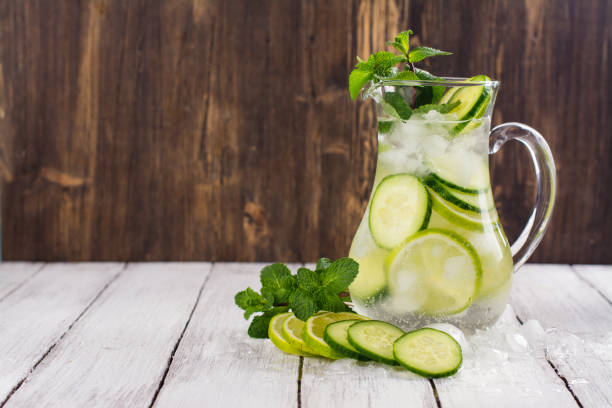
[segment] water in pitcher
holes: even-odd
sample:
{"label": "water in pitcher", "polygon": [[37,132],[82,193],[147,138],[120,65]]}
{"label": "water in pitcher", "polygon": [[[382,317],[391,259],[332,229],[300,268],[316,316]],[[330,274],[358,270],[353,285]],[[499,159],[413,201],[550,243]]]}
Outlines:
{"label": "water in pitcher", "polygon": [[513,271],[513,263],[508,242],[501,226],[492,198],[488,166],[490,114],[460,122],[451,114],[445,114],[432,110],[423,114],[413,113],[408,121],[385,114],[379,88],[377,101],[379,110],[378,159],[372,195],[352,243],[350,254],[360,265],[359,275],[349,288],[356,311],[373,318],[389,321],[405,329],[419,327],[432,322],[445,321],[466,329],[489,326],[499,317],[508,301]]}

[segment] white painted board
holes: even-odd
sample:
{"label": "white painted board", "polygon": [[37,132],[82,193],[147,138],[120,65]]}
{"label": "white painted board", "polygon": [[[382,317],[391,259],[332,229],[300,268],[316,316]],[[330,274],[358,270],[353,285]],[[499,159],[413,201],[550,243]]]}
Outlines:
{"label": "white painted board", "polygon": [[24,379],[36,364],[58,341],[87,307],[105,287],[123,268],[123,264],[47,264],[42,270],[0,303],[0,389],[0,403],[5,400],[11,391]]}
{"label": "white painted board", "polygon": [[250,285],[255,291],[260,289],[259,270],[266,264],[216,263],[190,324],[176,353],[165,383],[154,406],[171,408],[178,407],[281,407],[286,408],[297,407],[297,382],[299,357],[286,354],[277,349],[269,340],[252,339],[247,336],[248,322],[243,319],[242,312],[233,302],[234,294]]}
{"label": "white painted board", "polygon": [[[533,264],[521,268],[516,277],[513,293],[513,303],[521,319],[537,319],[547,330],[545,347],[547,357],[565,379],[576,396],[585,407],[595,407],[612,406],[612,306],[602,294],[610,283],[602,282],[597,291],[592,285],[597,285],[597,279],[587,273],[580,276],[568,265],[539,265]],[[587,283],[582,277],[592,277],[592,284]]]}
{"label": "white painted board", "polygon": [[44,265],[40,263],[14,262],[0,262],[0,301],[1,301],[17,289],[38,272]]}
{"label": "white painted board", "polygon": [[[8,401],[6,407],[41,407],[45,406],[74,407],[148,407],[162,379],[172,352],[182,333],[210,268],[210,264],[131,264],[117,278],[49,354]],[[63,285],[69,285],[71,280],[66,279]],[[95,276],[88,276],[89,281],[94,281]]]}
{"label": "white painted board", "polygon": [[573,265],[572,268],[577,272],[579,276],[600,293],[604,297],[606,298],[609,303],[612,302],[612,265]]}

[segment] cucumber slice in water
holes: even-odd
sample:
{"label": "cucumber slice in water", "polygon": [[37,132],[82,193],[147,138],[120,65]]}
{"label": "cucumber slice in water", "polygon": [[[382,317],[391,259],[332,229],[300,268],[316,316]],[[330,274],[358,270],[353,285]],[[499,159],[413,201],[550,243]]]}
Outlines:
{"label": "cucumber slice in water", "polygon": [[427,177],[424,181],[426,185],[447,202],[461,210],[469,211],[478,214],[482,213],[482,210],[479,204],[473,202],[476,201],[473,197],[478,197],[480,195],[470,195],[468,200],[464,197],[460,198],[435,178],[431,177]]}
{"label": "cucumber slice in water", "polygon": [[[441,101],[447,101],[447,103],[453,103],[458,101],[461,103],[449,113],[454,113],[461,122],[454,127],[452,131],[454,134],[458,134],[484,115],[491,100],[491,92],[486,86],[482,85],[478,86],[473,85],[469,86],[452,88],[442,97]],[[467,80],[470,82],[481,82],[490,81],[490,78],[484,75],[478,75]],[[470,129],[477,127],[479,123],[470,127]]]}
{"label": "cucumber slice in water", "polygon": [[487,158],[483,158],[478,155],[459,151],[457,152],[442,154],[438,156],[429,158],[428,161],[432,172],[428,177],[451,189],[468,194],[480,194],[490,189],[490,178]]}
{"label": "cucumber slice in water", "polygon": [[422,300],[418,312],[425,315],[434,316],[440,316],[457,314],[470,306],[479,288],[482,277],[482,267],[477,253],[469,242],[455,233],[447,230],[431,228],[415,234],[390,254],[386,261],[390,295],[398,298],[420,296]]}
{"label": "cucumber slice in water", "polygon": [[412,331],[405,334],[396,341],[393,346],[394,357],[397,362],[408,370],[425,377],[430,378],[436,378],[449,376],[456,373],[460,368],[462,361],[462,351],[458,342],[445,332],[431,328],[424,328],[418,330]]}
{"label": "cucumber slice in water", "polygon": [[368,361],[369,359],[362,354],[348,342],[348,331],[349,327],[362,320],[345,320],[343,321],[335,322],[327,325],[324,332],[323,338],[327,344],[331,347],[331,349],[340,354],[362,361]]}
{"label": "cucumber slice in water", "polygon": [[409,174],[396,174],[385,177],[378,186],[372,198],[369,214],[369,227],[373,238],[377,245],[382,248],[391,249],[398,245],[408,237],[420,230],[426,228],[431,214],[431,199],[424,185],[415,177]]}
{"label": "cucumber slice in water", "polygon": [[396,340],[404,334],[402,330],[391,324],[381,321],[372,320],[356,323],[350,326],[348,330],[348,340],[350,344],[362,354],[373,360],[391,365],[397,365],[393,355],[393,345]]}
{"label": "cucumber slice in water", "polygon": [[[433,190],[430,190],[430,194],[432,198],[433,213],[437,216],[440,216],[452,224],[469,231],[475,231],[482,232],[486,230],[490,223],[492,229],[497,221],[496,212],[490,212],[478,214],[471,213],[454,208],[442,198],[436,194]],[[437,226],[437,217],[432,216],[431,223],[434,227]]]}

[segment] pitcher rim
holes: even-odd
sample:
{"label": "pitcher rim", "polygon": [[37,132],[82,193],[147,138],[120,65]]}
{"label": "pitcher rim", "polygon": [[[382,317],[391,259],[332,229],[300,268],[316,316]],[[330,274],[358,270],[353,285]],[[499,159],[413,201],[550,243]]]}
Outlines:
{"label": "pitcher rim", "polygon": [[372,88],[377,88],[381,86],[443,86],[452,87],[479,86],[498,87],[500,83],[499,81],[493,79],[484,81],[469,81],[469,78],[463,77],[441,77],[441,80],[406,80],[384,79],[379,80],[372,85]]}

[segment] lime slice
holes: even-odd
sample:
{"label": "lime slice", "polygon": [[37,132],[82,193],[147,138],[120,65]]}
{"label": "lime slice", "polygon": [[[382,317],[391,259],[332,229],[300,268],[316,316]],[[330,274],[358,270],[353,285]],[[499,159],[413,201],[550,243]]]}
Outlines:
{"label": "lime slice", "polygon": [[384,292],[386,285],[386,277],[384,269],[384,260],[389,251],[379,248],[375,248],[366,256],[362,258],[357,257],[353,257],[359,264],[359,272],[354,281],[350,284],[349,289],[352,298],[357,299],[364,303],[369,304],[374,303]]}
{"label": "lime slice", "polygon": [[309,347],[318,354],[331,359],[338,359],[348,357],[335,351],[334,351],[323,338],[325,330],[328,324],[345,320],[369,320],[369,318],[353,313],[344,312],[336,313],[327,312],[310,317],[306,322],[305,330],[303,331],[302,338],[308,347]]}
{"label": "lime slice", "polygon": [[305,323],[292,314],[283,322],[281,330],[282,337],[294,348],[298,350],[302,353],[313,355],[317,355],[318,353],[307,345],[306,345],[302,339],[302,334],[305,327]]}
{"label": "lime slice", "polygon": [[451,315],[461,312],[471,304],[479,287],[482,276],[481,264],[477,253],[469,242],[453,232],[441,229],[428,229],[414,235],[390,254],[386,260],[386,266],[388,278],[389,291],[392,298],[405,298],[419,297],[421,301],[417,312],[428,315]]}
{"label": "lime slice", "polygon": [[285,321],[294,314],[288,311],[287,313],[278,314],[271,319],[268,330],[268,334],[270,339],[275,346],[285,353],[303,356],[311,356],[311,354],[306,353],[295,347],[290,344],[284,337],[282,333],[282,327]]}

